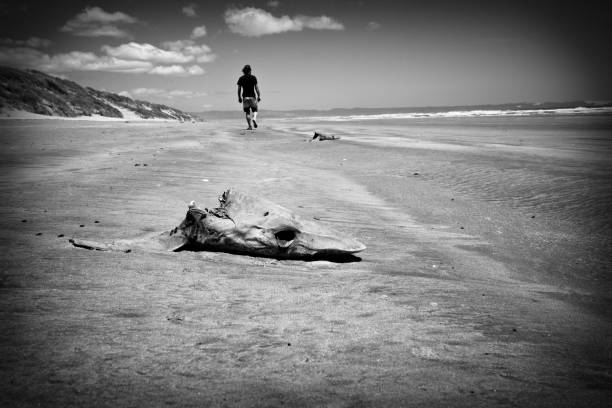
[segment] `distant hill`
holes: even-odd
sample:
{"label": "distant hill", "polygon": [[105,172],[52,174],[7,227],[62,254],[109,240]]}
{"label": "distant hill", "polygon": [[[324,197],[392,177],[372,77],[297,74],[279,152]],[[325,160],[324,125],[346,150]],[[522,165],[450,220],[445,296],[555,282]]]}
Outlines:
{"label": "distant hill", "polygon": [[98,115],[103,117],[133,119],[160,119],[184,121],[195,121],[200,120],[197,116],[163,105],[133,99],[112,93],[81,86],[72,81],[51,76],[35,70],[21,70],[13,68],[0,66],[0,111],[11,110],[24,111],[48,116],[73,117]]}

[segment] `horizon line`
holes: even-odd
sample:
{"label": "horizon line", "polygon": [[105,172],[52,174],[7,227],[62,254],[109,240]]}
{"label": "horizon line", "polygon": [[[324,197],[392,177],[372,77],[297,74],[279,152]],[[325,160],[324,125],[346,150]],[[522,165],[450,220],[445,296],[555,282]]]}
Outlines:
{"label": "horizon line", "polygon": [[[355,110],[397,110],[420,109],[462,108],[473,108],[511,106],[516,108],[520,108],[524,105],[531,108],[543,105],[572,105],[567,107],[580,107],[576,104],[582,104],[591,105],[586,107],[605,107],[612,106],[612,99],[604,100],[574,100],[554,101],[532,102],[523,101],[519,102],[485,103],[476,104],[446,105],[395,106],[379,107],[335,107],[327,109],[304,108],[284,109],[266,109],[267,112],[301,112],[305,111],[322,112],[331,112],[340,110],[344,111]],[[218,112],[229,113],[236,112],[236,109],[209,109],[211,110],[191,111],[190,109],[189,113],[210,113]]]}

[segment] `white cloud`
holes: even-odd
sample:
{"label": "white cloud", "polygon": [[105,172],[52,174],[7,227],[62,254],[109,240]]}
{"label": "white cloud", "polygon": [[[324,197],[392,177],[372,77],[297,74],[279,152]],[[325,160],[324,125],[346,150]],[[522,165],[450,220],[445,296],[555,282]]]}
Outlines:
{"label": "white cloud", "polygon": [[119,24],[132,24],[138,22],[137,19],[119,11],[112,13],[107,12],[99,7],[86,7],[84,11],[69,20],[59,31],[68,32],[78,36],[97,37],[105,36],[119,38],[131,36],[128,32],[116,26]]}
{"label": "white cloud", "polygon": [[7,38],[0,39],[0,45],[18,46],[22,46],[34,48],[47,48],[51,44],[51,40],[43,39],[36,37],[31,37],[26,40],[15,40]]}
{"label": "white cloud", "polygon": [[0,62],[10,63],[6,60],[11,60],[18,65],[29,67],[53,73],[69,72],[74,71],[99,71],[114,72],[137,73],[144,73],[153,67],[150,63],[138,61],[128,61],[106,56],[98,56],[92,53],[76,51],[50,56],[37,50],[16,48],[8,50],[0,49]]}
{"label": "white cloud", "polygon": [[206,72],[197,65],[192,65],[186,68],[178,64],[168,65],[156,65],[151,61],[132,59],[119,58],[115,56],[107,55],[100,56],[90,52],[73,51],[68,53],[49,55],[37,49],[22,47],[0,47],[0,64],[32,68],[52,73],[57,73],[79,71],[96,71],[128,73],[183,76],[196,75],[201,75]]}
{"label": "white cloud", "polygon": [[205,74],[205,72],[200,66],[196,65],[191,65],[193,66],[188,67],[187,72],[191,75],[201,75]]}
{"label": "white cloud", "polygon": [[138,88],[130,90],[132,91],[129,92],[134,95],[141,96],[145,96],[158,95],[166,93],[166,91],[162,89],[150,88]]}
{"label": "white cloud", "polygon": [[186,90],[167,90],[156,88],[136,88],[129,91],[122,91],[129,95],[133,95],[139,97],[155,97],[168,99],[179,98],[193,98],[205,96],[208,94],[204,92],[197,92]]}
{"label": "white cloud", "polygon": [[164,50],[147,43],[142,44],[133,42],[131,42],[114,47],[106,45],[102,47],[102,51],[108,55],[114,57],[130,60],[149,61],[154,63],[167,64],[181,64],[191,62],[196,58],[192,55],[184,54],[178,51]]}
{"label": "white cloud", "polygon": [[379,23],[375,21],[372,21],[367,24],[367,29],[370,30],[376,30],[380,28],[381,27],[380,23]]}
{"label": "white cloud", "polygon": [[193,3],[190,3],[182,8],[182,10],[183,14],[187,16],[192,18],[197,17],[197,13],[195,9],[197,8],[197,5]]}
{"label": "white cloud", "polygon": [[162,47],[169,50],[177,52],[179,52],[185,48],[188,47],[192,46],[196,43],[195,42],[191,40],[178,40],[174,41],[166,41],[161,44]]}
{"label": "white cloud", "polygon": [[121,12],[108,13],[99,7],[86,7],[83,12],[74,17],[70,22],[89,23],[134,23],[138,21],[137,19],[126,14]]}
{"label": "white cloud", "polygon": [[194,98],[198,97],[207,96],[207,92],[197,92],[182,90],[173,90],[168,93],[169,96],[173,98],[179,97],[180,98]]}
{"label": "white cloud", "polygon": [[217,57],[208,46],[204,44],[197,45],[193,40],[178,40],[176,41],[170,41],[162,43],[162,47],[175,52],[180,53],[186,56],[191,56],[197,63],[205,63],[214,61]]}
{"label": "white cloud", "polygon": [[257,37],[268,34],[274,34],[292,31],[301,31],[305,28],[317,30],[344,30],[343,24],[327,16],[314,17],[304,16],[297,16],[293,18],[286,15],[281,17],[276,17],[267,11],[251,7],[240,9],[230,9],[225,12],[225,21],[231,31],[237,34],[250,37]]}
{"label": "white cloud", "polygon": [[172,65],[170,66],[156,66],[148,72],[151,74],[164,75],[175,76],[182,76],[187,75],[187,72],[183,66],[179,65]]}
{"label": "white cloud", "polygon": [[77,32],[75,30],[74,35],[88,37],[103,37],[126,38],[130,38],[131,34],[125,30],[123,30],[115,26],[109,25],[102,25],[104,26],[89,27],[85,27],[81,29]]}
{"label": "white cloud", "polygon": [[205,54],[197,57],[196,60],[197,63],[208,63],[213,61],[216,59],[216,55],[214,54]]}
{"label": "white cloud", "polygon": [[206,36],[207,31],[204,25],[202,25],[194,28],[191,35],[191,38],[194,39],[200,38]]}
{"label": "white cloud", "polygon": [[298,16],[293,20],[302,25],[306,28],[317,30],[343,30],[344,26],[337,21],[327,16],[315,17],[302,16]]}
{"label": "white cloud", "polygon": [[[128,96],[133,95],[139,97],[155,97],[168,99],[179,98],[196,98],[208,95],[206,92],[202,92],[188,91],[181,89],[174,89],[169,91],[164,89],[154,88],[136,88],[129,91],[122,91]],[[122,93],[118,94],[121,95]]]}
{"label": "white cloud", "polygon": [[[39,49],[49,46],[50,41],[34,37],[27,40],[16,40],[8,38],[0,39],[0,64],[21,67],[38,69],[52,74],[77,71],[95,71],[146,74],[172,76],[191,76],[202,75],[206,72],[199,64],[213,62],[217,57],[206,44],[198,44],[192,39],[165,42],[158,46],[146,43],[128,42],[117,46],[103,45],[100,53],[77,51],[55,54],[48,54]],[[72,30],[78,28],[80,34],[94,30],[104,30],[106,26],[85,26],[91,23],[101,24],[135,22],[135,19],[121,12],[108,13],[98,7],[88,8],[66,24]],[[205,26],[194,28],[194,35],[205,35]]]}
{"label": "white cloud", "polygon": [[111,72],[134,73],[143,73],[150,72],[152,65],[150,62],[142,61],[126,60],[108,56],[99,56],[90,52],[73,51],[69,53],[59,54],[49,57],[45,54],[42,58],[47,61],[39,65],[39,69],[44,71],[55,72],[86,71],[100,71]]}
{"label": "white cloud", "polygon": [[267,5],[272,8],[275,8],[279,6],[280,5],[280,1],[272,0],[270,1],[268,1]]}

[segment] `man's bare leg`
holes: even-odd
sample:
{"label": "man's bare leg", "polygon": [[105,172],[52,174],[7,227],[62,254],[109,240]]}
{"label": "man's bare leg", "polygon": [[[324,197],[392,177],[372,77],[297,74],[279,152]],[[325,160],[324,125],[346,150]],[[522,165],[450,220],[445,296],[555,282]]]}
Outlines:
{"label": "man's bare leg", "polygon": [[256,121],[257,115],[258,112],[256,111],[252,113],[252,122],[254,127],[257,128],[258,126]]}
{"label": "man's bare leg", "polygon": [[247,131],[248,130],[252,130],[251,117],[249,112],[245,112],[246,118],[248,125]]}

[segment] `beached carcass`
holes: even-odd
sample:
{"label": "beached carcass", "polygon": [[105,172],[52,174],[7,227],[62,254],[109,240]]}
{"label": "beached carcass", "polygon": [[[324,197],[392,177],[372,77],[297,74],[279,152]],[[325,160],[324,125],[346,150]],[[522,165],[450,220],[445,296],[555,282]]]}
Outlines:
{"label": "beached carcass", "polygon": [[89,249],[128,252],[135,248],[147,249],[190,250],[208,250],[271,257],[283,259],[307,259],[348,257],[365,249],[365,245],[341,232],[335,231],[317,222],[301,218],[286,208],[265,199],[229,189],[219,197],[219,207],[212,209],[200,209],[193,201],[189,206],[185,219],[175,228],[158,236],[129,240],[122,240],[104,244],[83,240],[71,239],[72,245]]}

